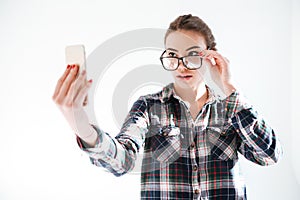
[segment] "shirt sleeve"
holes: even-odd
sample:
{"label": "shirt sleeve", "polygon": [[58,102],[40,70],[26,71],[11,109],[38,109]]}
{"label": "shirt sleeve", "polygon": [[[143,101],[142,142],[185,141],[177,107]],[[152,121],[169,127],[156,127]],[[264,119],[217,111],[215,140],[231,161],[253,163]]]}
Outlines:
{"label": "shirt sleeve", "polygon": [[240,93],[236,91],[229,96],[225,100],[225,110],[230,127],[232,127],[236,133],[237,137],[238,151],[247,159],[251,161],[260,165],[270,165],[276,163],[282,155],[282,148],[278,139],[274,131],[248,102]]}
{"label": "shirt sleeve", "polygon": [[91,161],[94,165],[106,168],[110,172],[116,176],[120,176],[128,172],[134,168],[136,157],[144,142],[146,133],[148,132],[149,122],[146,100],[142,95],[134,104],[126,117],[121,129],[118,135],[114,139],[107,133],[100,129],[98,126],[91,124],[96,131],[98,135],[98,139],[96,143],[95,147],[91,148],[86,145],[78,136],[77,141],[79,146],[83,151],[87,153]]}

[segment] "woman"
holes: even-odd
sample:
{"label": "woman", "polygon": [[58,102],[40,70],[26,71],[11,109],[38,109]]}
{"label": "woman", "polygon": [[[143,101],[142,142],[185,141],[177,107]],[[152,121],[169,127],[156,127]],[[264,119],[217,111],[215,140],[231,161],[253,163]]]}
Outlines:
{"label": "woman", "polygon": [[[104,167],[117,176],[122,175],[132,170],[140,152],[143,152],[141,179],[141,199],[246,199],[246,189],[239,168],[238,152],[251,161],[260,165],[268,165],[276,163],[282,154],[281,147],[273,130],[242,97],[232,82],[229,69],[229,61],[217,52],[215,40],[208,26],[198,16],[182,15],[173,21],[165,35],[165,50],[160,58],[164,69],[171,71],[174,81],[165,87],[158,93],[142,96],[135,102],[126,118],[119,134],[114,139],[95,125],[89,124],[89,120],[83,108],[85,97],[93,81],[86,81],[86,75],[84,71],[77,77],[78,70],[77,66],[68,67],[56,86],[53,99],[62,112],[77,136],[78,143],[83,150],[88,153],[93,164]],[[214,81],[225,95],[226,99],[219,99],[206,84],[203,77],[205,66],[208,68]]]}

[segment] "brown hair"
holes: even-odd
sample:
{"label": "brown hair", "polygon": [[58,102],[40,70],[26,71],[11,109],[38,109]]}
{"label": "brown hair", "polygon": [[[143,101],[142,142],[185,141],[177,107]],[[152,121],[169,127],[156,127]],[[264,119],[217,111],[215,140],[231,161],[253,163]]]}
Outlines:
{"label": "brown hair", "polygon": [[171,32],[179,30],[187,30],[194,31],[199,33],[205,38],[206,44],[208,49],[217,51],[215,39],[210,28],[208,26],[203,20],[196,16],[193,16],[190,14],[186,15],[184,15],[177,17],[174,21],[170,23],[169,27],[165,35],[165,42],[167,37]]}

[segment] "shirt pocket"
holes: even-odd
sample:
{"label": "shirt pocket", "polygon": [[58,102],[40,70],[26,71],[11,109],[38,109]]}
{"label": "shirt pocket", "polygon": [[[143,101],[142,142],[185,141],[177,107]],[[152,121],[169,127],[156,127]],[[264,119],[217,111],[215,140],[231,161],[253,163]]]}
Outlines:
{"label": "shirt pocket", "polygon": [[157,130],[157,134],[153,136],[152,135],[151,144],[151,149],[153,158],[162,163],[171,163],[175,161],[180,157],[181,153],[181,145],[180,132],[180,128],[175,126],[166,126],[162,127],[158,127]]}
{"label": "shirt pocket", "polygon": [[210,126],[206,128],[206,132],[207,142],[209,147],[210,153],[213,159],[221,160],[225,160],[224,161],[237,159],[237,150],[236,139],[236,135],[235,131],[231,128],[225,125],[223,126]]}

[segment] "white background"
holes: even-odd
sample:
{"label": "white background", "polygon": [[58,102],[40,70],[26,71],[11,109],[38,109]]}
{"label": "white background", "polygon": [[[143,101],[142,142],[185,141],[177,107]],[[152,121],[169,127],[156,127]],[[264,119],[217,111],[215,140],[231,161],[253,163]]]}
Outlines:
{"label": "white background", "polygon": [[[299,84],[299,37],[300,5],[298,0],[258,0],[246,1],[242,0],[212,1],[171,0],[159,1],[83,1],[78,0],[66,1],[26,1],[0,0],[0,85],[1,89],[0,110],[0,200],[31,199],[67,200],[86,199],[139,199],[139,176],[130,174],[117,178],[90,164],[88,157],[77,148],[74,135],[51,99],[56,82],[64,70],[64,49],[65,45],[81,43],[86,45],[87,55],[103,42],[120,33],[140,28],[166,28],[178,15],[190,13],[197,15],[204,19],[212,29],[217,41],[217,46],[220,52],[230,59],[233,76],[242,91],[275,130],[284,148],[284,157],[278,164],[270,167],[261,167],[244,160],[242,166],[248,187],[248,197],[252,200],[282,199],[295,200],[300,198],[300,166],[298,144],[300,140],[298,128],[300,111],[298,106],[299,90],[296,85]],[[106,124],[104,131],[115,131],[114,121],[107,117],[99,124]],[[102,116],[111,116],[110,112],[96,111]],[[102,95],[106,100],[112,97]]]}

